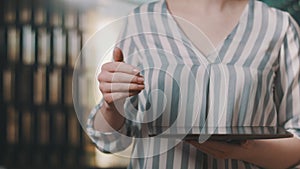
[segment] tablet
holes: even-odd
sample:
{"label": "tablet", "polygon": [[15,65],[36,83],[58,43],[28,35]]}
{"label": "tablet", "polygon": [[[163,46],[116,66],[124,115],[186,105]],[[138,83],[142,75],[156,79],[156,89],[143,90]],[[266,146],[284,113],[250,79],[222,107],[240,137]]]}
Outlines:
{"label": "tablet", "polygon": [[171,127],[172,128],[164,127],[155,127],[149,128],[149,137],[170,138],[176,138],[184,140],[199,140],[200,137],[205,138],[209,140],[220,141],[225,141],[229,142],[233,141],[240,141],[254,139],[267,139],[286,138],[293,137],[293,135],[282,127],[270,126],[243,126],[221,127],[192,127],[175,127],[177,128]]}

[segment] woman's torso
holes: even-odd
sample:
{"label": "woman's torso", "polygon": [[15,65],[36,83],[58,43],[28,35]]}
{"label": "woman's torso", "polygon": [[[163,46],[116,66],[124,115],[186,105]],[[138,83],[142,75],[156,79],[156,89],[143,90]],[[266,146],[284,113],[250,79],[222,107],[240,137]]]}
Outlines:
{"label": "woman's torso", "polygon": [[[127,27],[122,37],[127,40],[122,41],[120,46],[127,57],[126,62],[140,68],[145,79],[145,88],[138,96],[128,99],[125,105],[127,109],[127,118],[133,121],[147,138],[147,128],[154,126],[168,126],[172,128],[183,126],[209,126],[213,127],[222,126],[278,126],[276,105],[274,101],[274,85],[276,81],[276,71],[278,67],[278,55],[288,22],[284,13],[268,7],[262,3],[250,0],[238,23],[225,40],[208,56],[204,56],[185,35],[168,11],[164,1],[147,4],[135,9],[133,15],[129,17]],[[146,143],[137,143],[143,146],[136,146],[134,153],[140,154],[144,157],[145,153],[162,152],[148,158],[132,159],[129,168],[257,168],[252,165],[241,161],[233,160],[218,160],[197,150],[187,144],[180,142],[167,149],[161,141],[153,140]],[[134,104],[137,98],[138,104]]]}

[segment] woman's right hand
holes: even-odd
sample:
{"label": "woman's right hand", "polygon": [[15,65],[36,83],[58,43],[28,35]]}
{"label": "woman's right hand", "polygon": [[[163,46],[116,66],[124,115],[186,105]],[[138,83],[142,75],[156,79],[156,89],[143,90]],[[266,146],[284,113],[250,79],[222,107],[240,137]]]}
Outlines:
{"label": "woman's right hand", "polygon": [[144,78],[140,74],[138,68],[123,62],[123,56],[122,52],[119,48],[115,48],[113,53],[113,57],[115,62],[111,62],[107,63],[102,66],[100,74],[98,76],[99,88],[103,95],[104,99],[108,106],[114,105],[114,103],[119,101],[123,101],[130,96],[137,95],[140,91],[144,89]]}
{"label": "woman's right hand", "polygon": [[115,48],[113,56],[115,62],[111,62],[107,63],[102,66],[100,74],[98,76],[99,88],[103,95],[104,101],[99,113],[96,114],[95,119],[94,126],[96,130],[104,132],[110,132],[118,130],[124,125],[125,119],[123,114],[124,112],[124,103],[126,98],[137,94],[144,89],[144,78],[140,75],[139,70],[135,67],[131,65],[127,64],[123,62],[123,56],[122,52],[119,48]]}

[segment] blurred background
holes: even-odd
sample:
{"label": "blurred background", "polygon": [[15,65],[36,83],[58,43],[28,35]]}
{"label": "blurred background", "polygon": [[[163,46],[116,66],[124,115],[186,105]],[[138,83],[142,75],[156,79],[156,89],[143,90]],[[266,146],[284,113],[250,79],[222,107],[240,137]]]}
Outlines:
{"label": "blurred background", "polygon": [[[56,168],[61,169],[116,168],[126,168],[129,159],[101,153],[95,149],[95,147],[82,129],[78,121],[74,110],[72,96],[72,76],[76,60],[85,42],[98,30],[119,17],[124,16],[133,8],[145,2],[151,2],[149,0],[43,0],[1,0],[0,7],[0,169],[25,169]],[[265,0],[269,5],[290,12],[300,24],[300,0]],[[83,72],[89,69],[84,58],[81,58],[79,69]],[[79,103],[82,108],[94,105],[93,99],[87,99],[85,103]],[[80,91],[82,98],[92,98],[93,93],[86,91]],[[119,29],[112,29],[107,36],[117,37]],[[86,81],[95,81],[91,75]],[[83,86],[88,89],[91,86]],[[130,149],[126,150],[130,154]]]}

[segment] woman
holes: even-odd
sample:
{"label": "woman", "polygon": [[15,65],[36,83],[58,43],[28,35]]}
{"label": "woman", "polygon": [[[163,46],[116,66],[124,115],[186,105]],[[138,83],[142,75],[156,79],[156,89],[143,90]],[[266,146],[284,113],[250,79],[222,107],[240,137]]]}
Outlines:
{"label": "woman", "polygon": [[[147,142],[139,141],[135,142],[133,155],[141,158],[132,158],[129,168],[287,168],[297,165],[300,161],[300,103],[300,36],[298,26],[287,13],[269,7],[261,2],[253,0],[191,0],[187,1],[175,0],[166,0],[143,5],[133,11],[133,17],[129,18],[113,56],[115,61],[104,65],[98,79],[104,99],[92,112],[88,121],[88,132],[101,151],[115,152],[126,148],[132,140],[124,137],[119,133],[124,133],[129,136],[141,137],[147,128],[144,123],[153,126],[178,124],[183,125],[193,124],[201,126],[206,122],[213,125],[224,126],[282,126],[294,133],[294,138],[263,140],[250,140],[240,144],[231,144],[223,142],[208,141],[201,143],[194,141],[176,143],[165,151],[160,151],[166,146],[161,141]],[[197,41],[198,37],[194,28],[185,25],[181,19],[171,16],[178,16],[190,22],[204,33],[212,45],[217,47],[213,50],[204,46],[208,41]],[[159,89],[164,95],[157,93],[153,94],[154,89]],[[154,111],[147,112],[152,105]],[[145,118],[140,115],[147,111]],[[211,108],[213,113],[207,114]],[[144,155],[150,152],[150,156]],[[130,129],[134,125],[134,130]]]}

